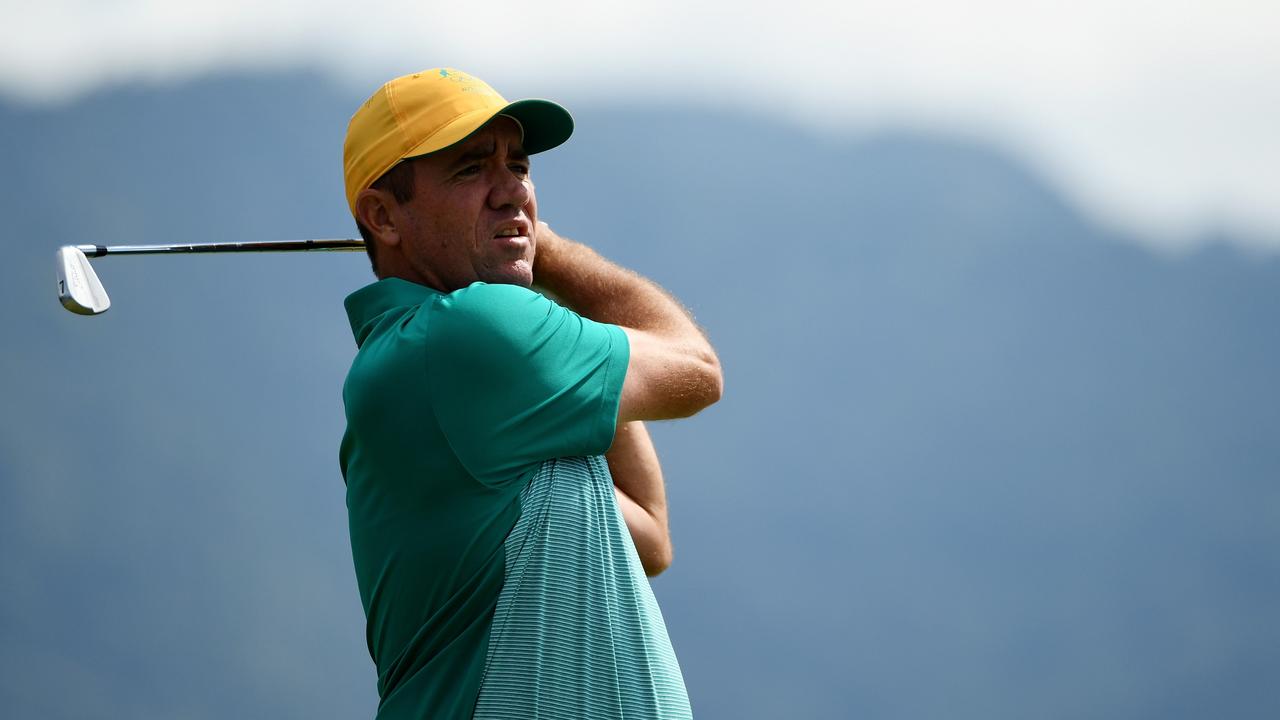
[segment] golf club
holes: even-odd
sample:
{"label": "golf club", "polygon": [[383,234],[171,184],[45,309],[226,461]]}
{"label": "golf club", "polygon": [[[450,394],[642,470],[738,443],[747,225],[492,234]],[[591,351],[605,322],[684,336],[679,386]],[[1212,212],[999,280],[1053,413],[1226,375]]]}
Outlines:
{"label": "golf club", "polygon": [[329,251],[362,251],[365,245],[362,239],[314,239],[309,240],[171,245],[128,245],[112,246],[90,245],[70,245],[61,247],[57,252],[58,299],[67,310],[81,315],[98,315],[110,308],[110,299],[87,258],[118,254],[150,254],[252,252]]}

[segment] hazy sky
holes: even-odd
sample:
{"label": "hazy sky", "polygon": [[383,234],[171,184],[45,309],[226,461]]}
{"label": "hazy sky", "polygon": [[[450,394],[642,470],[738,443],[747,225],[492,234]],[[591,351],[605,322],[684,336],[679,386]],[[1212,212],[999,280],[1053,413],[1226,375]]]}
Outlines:
{"label": "hazy sky", "polygon": [[934,129],[995,141],[1023,154],[1096,216],[1174,247],[1204,232],[1224,228],[1280,250],[1280,6],[1277,2],[1229,0],[1210,4],[1145,0],[1080,0],[1072,3],[1019,0],[828,2],[565,2],[561,0],[474,3],[281,1],[46,0],[43,4],[0,0],[0,93],[41,101],[62,101],[106,83],[179,79],[216,69],[319,66],[370,90],[388,76],[439,65],[454,65],[484,77],[507,95],[547,95],[573,105],[642,97],[696,102],[781,117],[823,130],[854,132],[889,125]]}

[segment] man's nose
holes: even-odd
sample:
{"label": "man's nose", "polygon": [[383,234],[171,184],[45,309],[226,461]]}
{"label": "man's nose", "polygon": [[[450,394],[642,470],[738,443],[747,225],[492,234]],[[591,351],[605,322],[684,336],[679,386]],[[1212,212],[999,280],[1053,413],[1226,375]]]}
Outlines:
{"label": "man's nose", "polygon": [[527,176],[519,175],[509,169],[504,168],[490,193],[490,204],[495,210],[510,206],[519,208],[528,203],[531,197],[531,189]]}

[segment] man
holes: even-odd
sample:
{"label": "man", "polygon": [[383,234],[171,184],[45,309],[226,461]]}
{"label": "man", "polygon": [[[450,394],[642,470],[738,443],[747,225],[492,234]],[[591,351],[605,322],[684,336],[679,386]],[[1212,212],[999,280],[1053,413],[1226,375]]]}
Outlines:
{"label": "man", "polygon": [[719,399],[722,382],[717,356],[683,308],[656,286],[539,223],[528,155],[561,145],[573,131],[567,111],[545,100],[508,102],[477,78],[447,68],[396,78],[379,89],[352,117],[344,149],[347,199],[380,280],[348,296],[346,305],[359,348],[343,390],[348,424],[341,448],[354,561],[367,623],[367,641],[378,672],[379,718],[686,718],[690,712],[682,677],[645,574],[665,569],[671,554],[660,466],[642,421],[688,416]]}

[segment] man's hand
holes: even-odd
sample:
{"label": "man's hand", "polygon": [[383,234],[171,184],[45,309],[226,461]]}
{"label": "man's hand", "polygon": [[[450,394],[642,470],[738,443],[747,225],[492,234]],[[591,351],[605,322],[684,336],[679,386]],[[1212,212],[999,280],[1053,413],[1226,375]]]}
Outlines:
{"label": "man's hand", "polygon": [[563,240],[553,232],[545,221],[538,221],[534,230],[535,252],[535,275],[534,279],[535,285],[539,284],[536,271],[537,263],[537,253],[541,253],[544,248],[547,248],[550,252],[554,253],[556,244]]}

